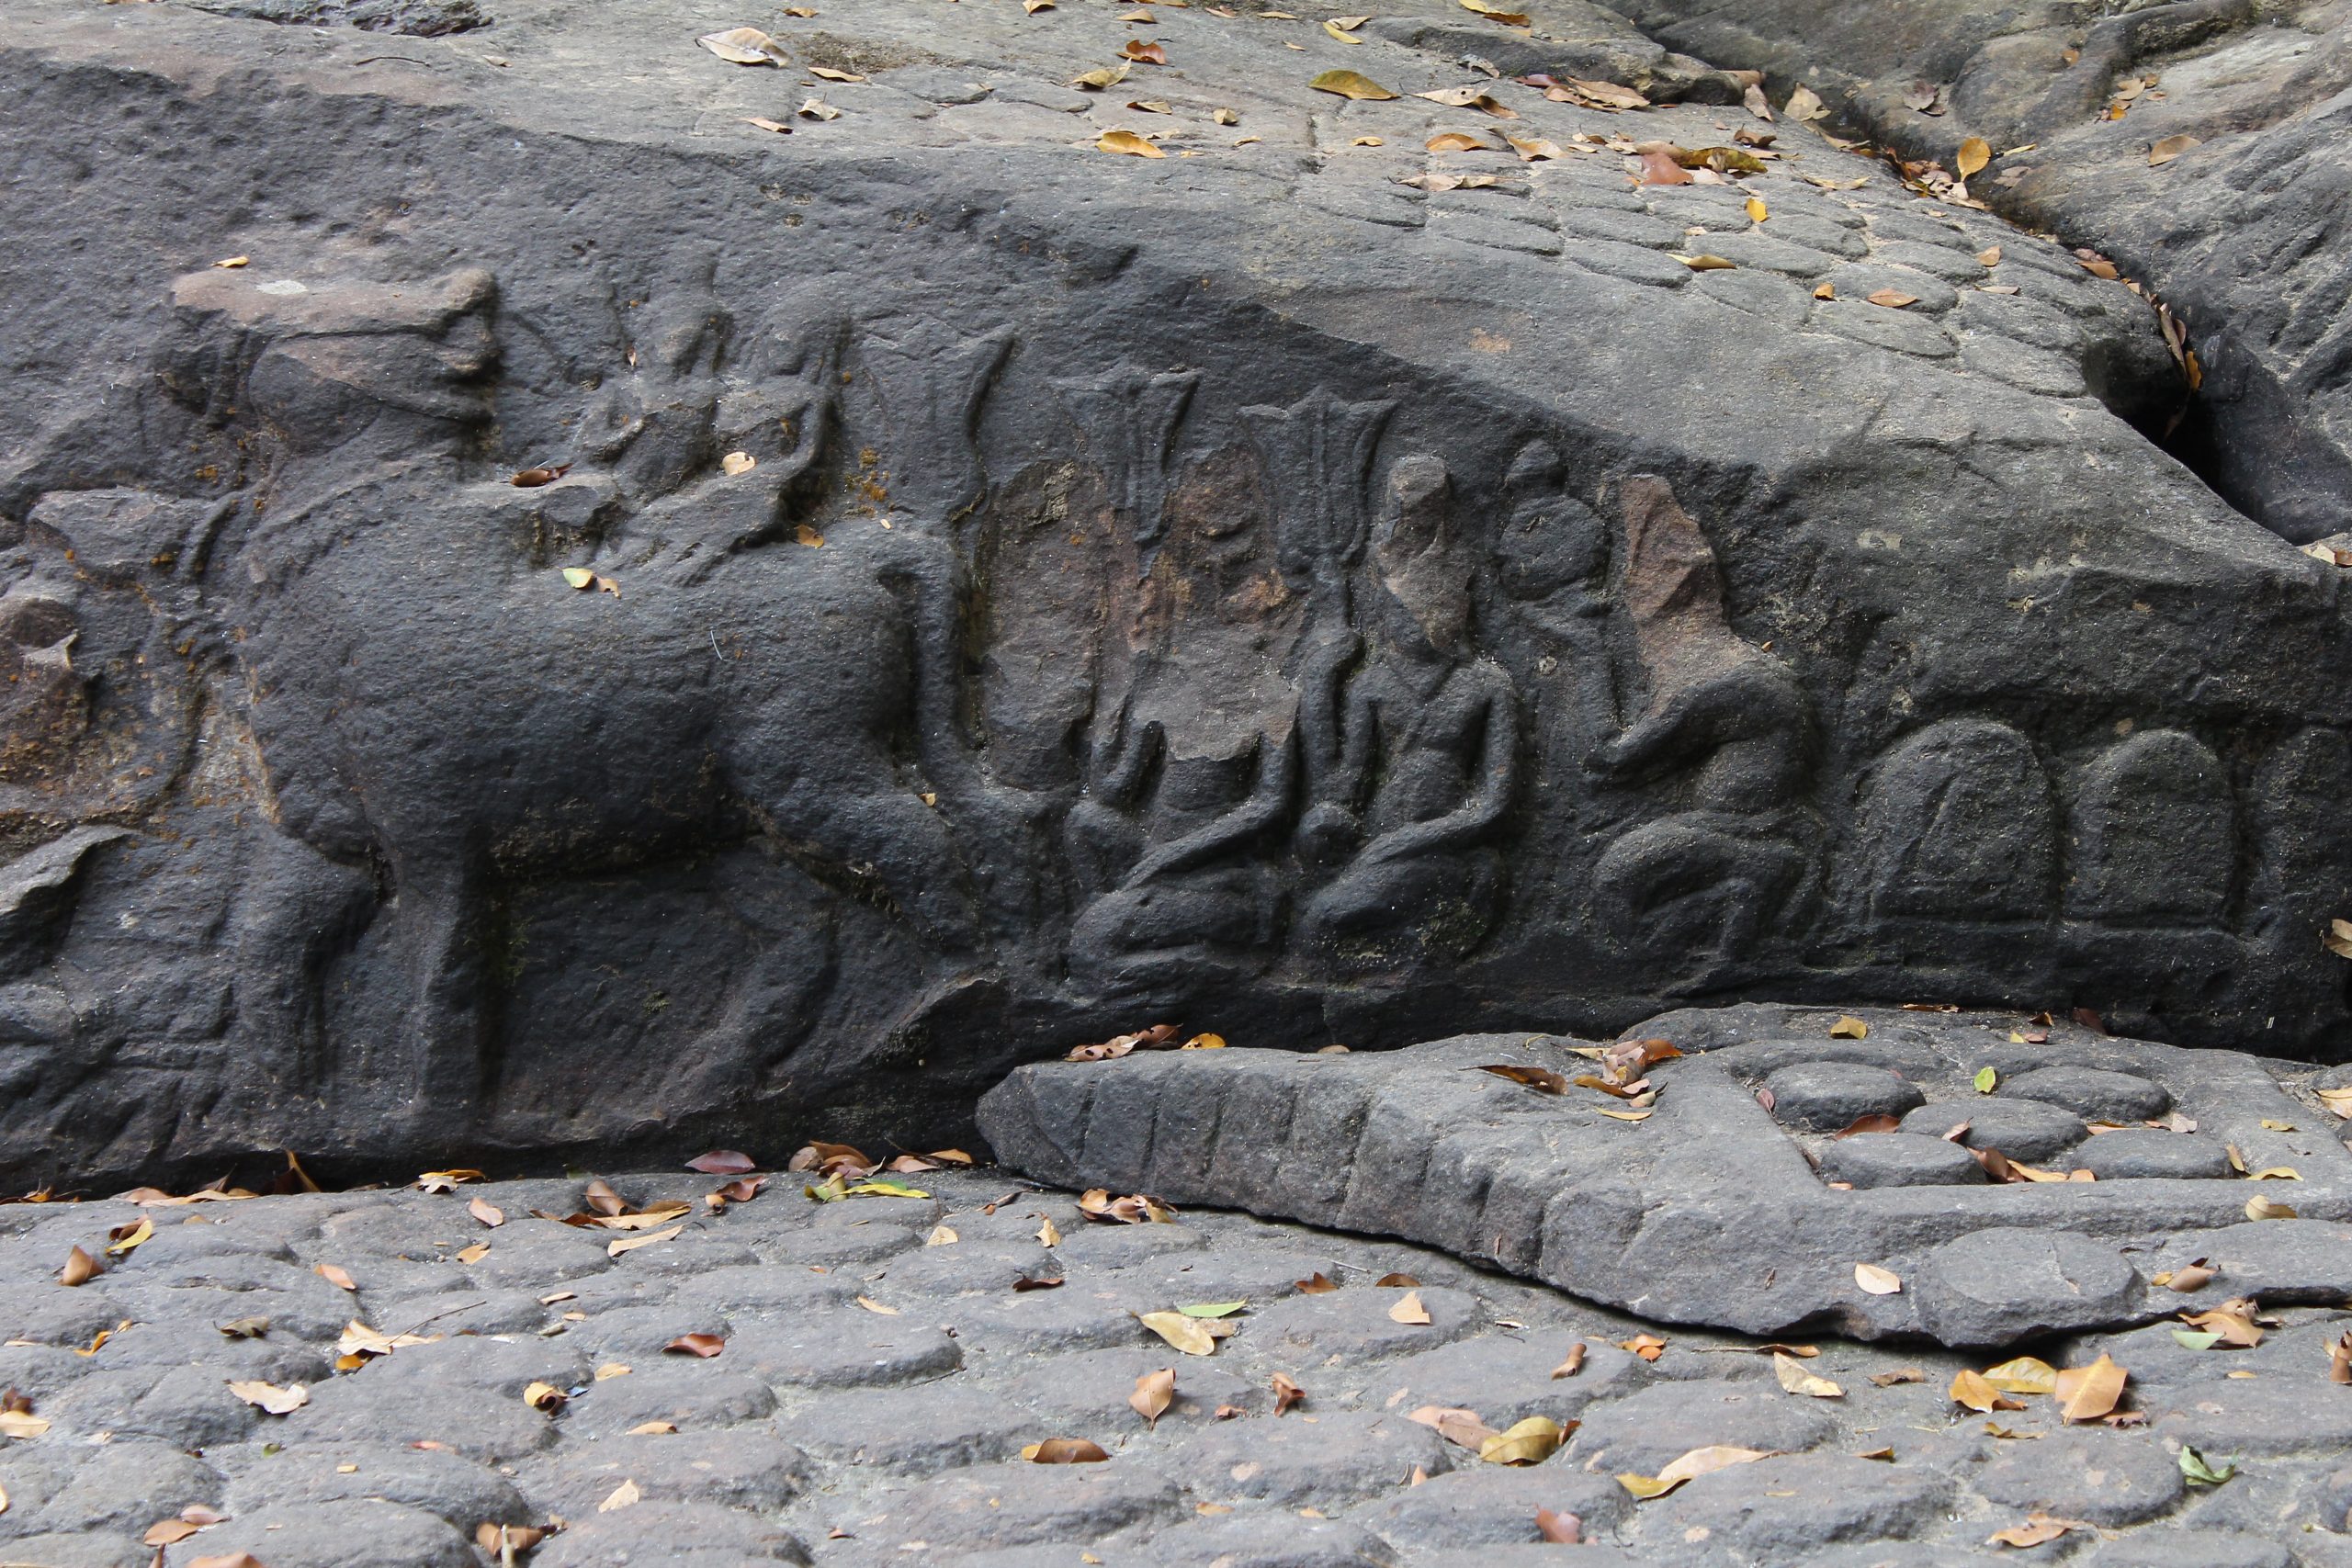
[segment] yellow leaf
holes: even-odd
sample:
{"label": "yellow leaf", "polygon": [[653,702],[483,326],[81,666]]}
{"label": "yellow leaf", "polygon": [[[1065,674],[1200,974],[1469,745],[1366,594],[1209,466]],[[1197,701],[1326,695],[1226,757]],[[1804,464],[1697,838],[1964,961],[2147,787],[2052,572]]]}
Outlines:
{"label": "yellow leaf", "polygon": [[[1329,19],[1323,22],[1323,28],[1327,35],[1342,43],[1361,46],[1365,40],[1353,36],[1340,25],[1342,19]],[[1348,18],[1360,25],[1364,18]]]}
{"label": "yellow leaf", "polygon": [[1102,68],[1083,73],[1071,81],[1070,85],[1084,90],[1100,90],[1117,85],[1125,80],[1132,68],[1130,63],[1123,62],[1117,66]]}
{"label": "yellow leaf", "polygon": [[737,477],[752,470],[756,466],[756,459],[747,453],[741,451],[727,453],[721,459],[722,471],[729,477]]}
{"label": "yellow leaf", "polygon": [[1672,258],[1694,271],[1703,271],[1733,269],[1736,264],[1724,258],[1709,254],[1692,255],[1676,253],[1669,253]]}
{"label": "yellow leaf", "polygon": [[214,268],[232,269],[243,267],[249,265],[250,257],[241,254],[218,260],[211,264]]}
{"label": "yellow leaf", "polygon": [[1192,1037],[1181,1044],[1179,1050],[1212,1050],[1227,1048],[1227,1042],[1220,1035],[1211,1032],[1204,1032]]}
{"label": "yellow leaf", "polygon": [[816,529],[806,524],[796,525],[796,543],[809,547],[822,547],[825,543],[824,536]]}
{"label": "yellow leaf", "polygon": [[1097,149],[1108,152],[1151,158],[1163,158],[1167,156],[1165,152],[1139,134],[1125,130],[1114,130],[1104,132],[1095,144]]}
{"label": "yellow leaf", "polygon": [[1187,1355],[1206,1356],[1214,1354],[1217,1340],[1207,1323],[1173,1311],[1161,1311],[1139,1315],[1138,1322],[1173,1348]]}
{"label": "yellow leaf", "polygon": [[1835,300],[1836,293],[1834,284],[1825,281],[1815,287],[1813,292],[1813,298],[1823,300]]}
{"label": "yellow leaf", "polygon": [[1663,1495],[1690,1480],[1730,1467],[1770,1457],[1769,1451],[1724,1445],[1713,1445],[1686,1452],[1662,1469],[1656,1477],[1620,1473],[1615,1479],[1640,1501]]}
{"label": "yellow leaf", "polygon": [[587,590],[594,586],[596,575],[592,571],[579,567],[569,567],[562,570],[561,575],[568,585],[576,590]]}
{"label": "yellow leaf", "polygon": [[2053,1392],[2059,1374],[2049,1363],[2031,1357],[2018,1357],[1988,1369],[1981,1375],[1988,1385],[2003,1393],[2033,1395],[2048,1394]]}
{"label": "yellow leaf", "polygon": [[1890,1295],[1899,1293],[1903,1287],[1900,1278],[1883,1268],[1868,1264],[1857,1264],[1854,1269],[1854,1277],[1858,1287],[1867,1293],[1874,1295]]}
{"label": "yellow leaf", "polygon": [[1825,118],[1829,112],[1823,101],[1810,89],[1800,85],[1793,90],[1784,104],[1783,112],[1792,118],[1801,120],[1812,120]]}
{"label": "yellow leaf", "polygon": [[596,1510],[599,1514],[613,1512],[631,1506],[639,1501],[642,1493],[633,1479],[626,1479],[596,1505]]}
{"label": "yellow leaf", "polygon": [[1972,1370],[1964,1369],[1956,1373],[1948,1392],[1953,1401],[1980,1413],[1988,1413],[1997,1410],[2017,1410],[2025,1408],[2022,1404],[2005,1396],[1983,1375]]}
{"label": "yellow leaf", "polygon": [[129,1233],[107,1245],[106,1251],[108,1256],[124,1256],[153,1235],[154,1232],[152,1220],[143,1216]]}
{"label": "yellow leaf", "polygon": [[867,80],[865,76],[831,68],[812,66],[808,68],[810,73],[822,79],[838,83],[852,84],[862,83]]}
{"label": "yellow leaf", "polygon": [[899,1315],[899,1309],[887,1305],[866,1296],[860,1295],[855,1298],[856,1304],[870,1312],[884,1315]]}
{"label": "yellow leaf", "polygon": [[1478,1450],[1481,1461],[1508,1465],[1529,1465],[1540,1463],[1557,1450],[1564,1438],[1563,1427],[1556,1422],[1543,1416],[1529,1416],[1480,1444]]}
{"label": "yellow leaf", "polygon": [[2301,1180],[2297,1169],[2288,1167],[2272,1167],[2252,1173],[2250,1179],[2255,1180],[2272,1179]]}
{"label": "yellow leaf", "polygon": [[651,1420],[628,1429],[628,1435],[674,1435],[678,1429],[674,1424],[667,1421]]}
{"label": "yellow leaf", "polygon": [[1869,1026],[1866,1021],[1849,1015],[1842,1015],[1833,1022],[1828,1032],[1830,1038],[1865,1039],[1869,1033]]}
{"label": "yellow leaf", "polygon": [[1745,211],[1752,222],[1761,223],[1769,219],[1769,209],[1766,203],[1759,197],[1749,196],[1745,204]]}
{"label": "yellow leaf", "polygon": [[491,1251],[489,1243],[475,1243],[458,1251],[454,1256],[457,1260],[463,1264],[470,1264],[478,1262]]}
{"label": "yellow leaf", "polygon": [[2290,1205],[2274,1201],[2257,1195],[2248,1201],[2244,1211],[2249,1220],[2294,1219],[2298,1212]]}
{"label": "yellow leaf", "polygon": [[1636,1123],[1646,1120],[1654,1113],[1651,1110],[1620,1111],[1594,1106],[1600,1115],[1623,1122]]}
{"label": "yellow leaf", "polygon": [[1401,1325],[1430,1325],[1433,1320],[1420,1299],[1418,1291],[1409,1291],[1388,1310],[1388,1318]]}
{"label": "yellow leaf", "polygon": [[532,1408],[551,1415],[561,1410],[570,1401],[563,1391],[546,1382],[533,1382],[526,1386],[522,1395],[524,1403]]}
{"label": "yellow leaf", "polygon": [[1507,137],[1506,141],[1517,152],[1522,162],[1560,159],[1566,155],[1562,147],[1548,139]]}
{"label": "yellow leaf", "polygon": [[470,1200],[468,1206],[469,1214],[485,1227],[495,1228],[503,1224],[505,1218],[503,1212],[479,1196]]}
{"label": "yellow leaf", "polygon": [[1989,145],[1983,139],[1972,136],[1962,141],[1957,152],[1954,164],[1962,179],[1971,178],[1989,164],[1992,154]]}
{"label": "yellow leaf", "polygon": [[1318,74],[1308,83],[1311,89],[1357,100],[1383,101],[1396,99],[1399,95],[1355,72],[1347,70],[1329,70]]}
{"label": "yellow leaf", "polygon": [[626,1364],[616,1362],[609,1362],[595,1368],[593,1380],[600,1382],[614,1378],[631,1374],[632,1369]]}
{"label": "yellow leaf", "polygon": [[46,1418],[14,1410],[0,1410],[0,1435],[14,1439],[28,1439],[40,1437],[50,1430],[51,1422]]}

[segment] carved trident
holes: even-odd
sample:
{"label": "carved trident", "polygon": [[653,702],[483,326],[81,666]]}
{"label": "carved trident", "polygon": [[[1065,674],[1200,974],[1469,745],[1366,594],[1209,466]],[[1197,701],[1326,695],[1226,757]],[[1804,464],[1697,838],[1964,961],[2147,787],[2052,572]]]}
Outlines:
{"label": "carved trident", "polygon": [[1277,521],[1277,558],[1285,574],[1313,584],[1319,595],[1336,590],[1340,616],[1347,615],[1349,577],[1362,554],[1367,533],[1366,496],[1374,453],[1385,424],[1397,405],[1393,400],[1351,404],[1319,389],[1288,407],[1256,405],[1242,410],[1269,471]]}
{"label": "carved trident", "polygon": [[1054,379],[1053,387],[1082,427],[1091,448],[1104,466],[1115,511],[1126,521],[1138,546],[1156,546],[1163,535],[1167,468],[1176,430],[1199,379],[1195,372],[1154,373],[1136,366],[1122,366],[1098,378]]}

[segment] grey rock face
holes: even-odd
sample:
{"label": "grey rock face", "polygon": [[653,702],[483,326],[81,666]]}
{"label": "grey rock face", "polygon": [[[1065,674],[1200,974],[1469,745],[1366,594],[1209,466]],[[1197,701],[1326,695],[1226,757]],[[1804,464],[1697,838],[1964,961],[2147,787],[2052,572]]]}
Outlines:
{"label": "grey rock face", "polygon": [[[1443,0],[1412,0],[1344,45],[1309,23],[1175,8],[1156,25],[1171,59],[1101,95],[1063,87],[1124,43],[1091,9],[875,3],[772,23],[790,66],[735,66],[694,44],[713,19],[673,6],[310,5],[19,1],[0,17],[0,227],[74,237],[69,259],[0,258],[0,1179],[163,1178],[253,1149],[297,1148],[325,1168],[578,1149],[674,1153],[802,1125],[926,1147],[967,1135],[978,1093],[1020,1060],[1165,1017],[1247,1043],[1393,1045],[1473,1027],[1609,1030],[1687,998],[1963,996],[2095,1007],[2127,1030],[2321,1055],[2352,1041],[2342,962],[2317,945],[2352,872],[2346,710],[2336,572],[2231,510],[2138,433],[2177,377],[2146,302],[1984,212],[1933,200],[1792,129],[1746,182],[1629,183],[1636,141],[1723,144],[1746,84],[1578,5],[1519,33]],[[1611,115],[1512,77],[1618,77],[1659,107]],[[1430,151],[1438,132],[1503,125],[1559,156]],[[1398,96],[1345,101],[1306,85],[1325,67],[1366,71]],[[1114,156],[1098,139],[1141,126],[1168,157]],[[1513,119],[1416,96],[1475,84]]]}
{"label": "grey rock face", "polygon": [[1831,104],[1844,125],[1951,174],[1963,139],[1980,137],[2000,155],[1960,194],[2107,257],[2171,307],[2199,363],[2152,426],[2239,506],[2294,540],[2336,535],[2352,523],[2352,394],[2334,320],[2352,288],[2344,198],[2352,170],[2346,129],[2352,106],[2352,19],[2338,0],[2191,0],[2098,9],[1980,0],[1890,6],[1865,0],[1772,0],[1730,8],[1679,0],[1634,0],[1623,9],[1668,45],[1771,75],[1775,102],[1800,83]]}
{"label": "grey rock face", "polygon": [[[1423,1242],[1653,1316],[1770,1335],[1828,1325],[1859,1337],[1924,1336],[1951,1346],[1988,1346],[2150,1321],[2179,1310],[2180,1297],[2149,1281],[2199,1257],[2225,1258],[2235,1289],[2277,1299],[2320,1300],[2345,1277],[2352,1162],[2312,1092],[2319,1074],[2284,1062],[2111,1038],[2069,1024],[2023,1029],[2009,1016],[1864,1010],[1860,1040],[1837,1013],[1755,1005],[1665,1015],[1635,1029],[1686,1051],[1647,1069],[1651,1100],[1635,1106],[1566,1079],[1594,1075],[1602,1048],[1541,1035],[1471,1035],[1388,1053],[1335,1055],[1240,1050],[1175,1052],[1023,1067],[981,1102],[981,1123],[1001,1159],[1043,1179],[1227,1206]],[[1317,1342],[1339,1342],[1350,1312],[1374,1357],[1389,1325],[1338,1294],[1303,1297],[1269,1311],[1266,1325],[1318,1314]],[[1826,1134],[1817,1129],[1924,1099],[1910,1122],[1985,1133],[1965,1145],[1917,1131]],[[2083,1123],[2029,1092],[2110,1114],[2124,1101],[2167,1120],[2067,1140],[2051,1135]],[[1994,1165],[2004,1108],[2041,1107],[2008,1124],[2043,1140],[2048,1168],[2020,1154]],[[1479,1069],[1495,1066],[1553,1071],[1566,1087],[1552,1094]],[[1794,1122],[1784,1112],[1810,1095],[1835,1113]],[[2240,1180],[2233,1148],[2247,1170],[2293,1170],[2296,1179]],[[1894,1275],[1896,1290],[1870,1290],[1864,1267]]]}

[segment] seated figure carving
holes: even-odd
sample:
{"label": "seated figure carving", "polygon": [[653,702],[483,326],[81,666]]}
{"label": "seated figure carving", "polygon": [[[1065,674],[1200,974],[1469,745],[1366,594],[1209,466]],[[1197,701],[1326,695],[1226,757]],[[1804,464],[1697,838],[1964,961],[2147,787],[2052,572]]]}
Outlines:
{"label": "seated figure carving", "polygon": [[1348,677],[1340,658],[1328,655],[1307,688],[1308,809],[1297,835],[1302,859],[1334,873],[1305,900],[1296,922],[1294,945],[1310,968],[1353,973],[1461,957],[1482,942],[1500,917],[1505,886],[1500,858],[1492,844],[1502,829],[1517,780],[1519,724],[1511,679],[1474,645],[1471,559],[1453,529],[1448,470],[1433,457],[1413,457],[1393,466],[1388,512],[1377,529],[1373,553],[1380,581],[1371,599],[1371,644],[1363,666]]}

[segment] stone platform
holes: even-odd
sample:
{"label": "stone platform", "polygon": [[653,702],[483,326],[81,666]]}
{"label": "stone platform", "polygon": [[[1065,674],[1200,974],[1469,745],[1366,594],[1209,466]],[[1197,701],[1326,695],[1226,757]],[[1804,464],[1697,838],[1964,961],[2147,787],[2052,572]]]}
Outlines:
{"label": "stone platform", "polygon": [[[1223,1213],[1182,1211],[1170,1224],[1093,1224],[1072,1199],[984,1169],[897,1178],[925,1195],[809,1202],[794,1177],[714,1214],[701,1201],[719,1179],[673,1175],[611,1179],[634,1207],[688,1202],[681,1233],[613,1256],[612,1243],[655,1232],[582,1229],[530,1215],[581,1207],[581,1179],[139,1207],[123,1201],[0,1208],[0,1383],[22,1395],[0,1444],[0,1562],[54,1568],[187,1568],[203,1559],[281,1568],[475,1568],[499,1560],[473,1543],[480,1527],[562,1528],[513,1559],[535,1568],[632,1563],[729,1568],[761,1562],[993,1568],[1524,1568],[1555,1562],[1907,1568],[2064,1556],[2107,1568],[2336,1568],[2350,1562],[2352,1390],[2328,1381],[2340,1309],[2266,1305],[2258,1347],[2191,1350],[2165,1325],[2037,1343],[2052,1368],[2111,1359],[2129,1372],[2117,1426],[2064,1423],[2047,1394],[1979,1413],[1949,1397],[1955,1376],[1996,1358],[1824,1340],[1794,1365],[1839,1387],[1834,1399],[1786,1390],[1767,1347],[1713,1332],[1667,1328],[1419,1248]],[[1489,1462],[1409,1417],[1428,1405],[1468,1410],[1498,1431],[1534,1416],[1574,1426],[1562,1450],[1526,1468]],[[1136,1315],[1238,1300],[1212,1356],[1178,1354]],[[1711,1445],[1766,1452],[1645,1502],[1623,1484]],[[56,1282],[72,1247],[103,1256],[111,1229],[148,1221],[151,1235],[78,1288]],[[337,1372],[337,1344],[354,1320],[407,1342]],[[2071,1523],[2052,1544],[2018,1551],[1989,1542],[2041,1512]],[[1023,1448],[1059,1437],[1099,1444],[1103,1462],[1025,1463]],[[289,1415],[266,1415],[226,1386],[249,1380],[304,1393]],[[1170,1369],[1176,1382],[1155,1425],[1128,1404],[1138,1379]],[[1539,1545],[1538,1510],[1577,1514],[1589,1546]],[[2190,1309],[2262,1286],[2230,1263]],[[708,1359],[662,1349],[689,1333],[724,1339]],[[2185,1479],[2184,1444],[2222,1473],[2220,1485]],[[1275,1413],[1277,1374],[1305,1390],[1305,1404]]]}
{"label": "stone platform", "polygon": [[[982,1102],[981,1122],[1001,1158],[1045,1181],[1131,1190],[1422,1242],[1661,1320],[1769,1334],[1824,1328],[1865,1338],[1921,1336],[1952,1346],[1999,1346],[2043,1333],[2129,1325],[2171,1314],[2179,1298],[2151,1281],[2207,1256],[2267,1300],[2340,1301],[2352,1283],[2352,1159],[2318,1090],[2343,1081],[2341,1070],[2128,1040],[2025,1015],[1751,1006],[1667,1014],[1629,1033],[1670,1041],[1683,1055],[1610,1082],[1602,1047],[1552,1036],[1471,1035],[1390,1053],[1182,1052],[1024,1067]],[[1891,1271],[1903,1288],[1872,1292],[1857,1268]],[[1479,1068],[1551,1074],[1554,1091]]]}

